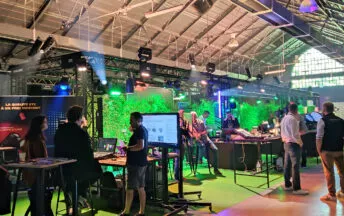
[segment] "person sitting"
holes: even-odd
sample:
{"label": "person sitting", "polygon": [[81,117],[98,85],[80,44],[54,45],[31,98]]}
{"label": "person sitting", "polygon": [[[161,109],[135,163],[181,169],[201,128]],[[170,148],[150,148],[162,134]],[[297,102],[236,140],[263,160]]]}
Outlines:
{"label": "person sitting", "polygon": [[[90,184],[94,183],[100,176],[102,172],[99,163],[94,158],[90,138],[88,132],[82,129],[81,126],[83,121],[82,117],[83,108],[80,106],[72,106],[67,113],[68,122],[60,126],[56,133],[54,138],[55,148],[55,157],[60,157],[72,159],[76,159],[78,161],[74,164],[66,165],[63,169],[64,175],[66,177],[66,192],[69,193],[73,190],[75,183],[73,182],[77,181],[79,199],[85,208],[89,206],[86,199],[87,195],[87,190]],[[66,202],[67,207],[71,214],[71,202],[70,197],[67,197]]]}
{"label": "person sitting", "polygon": [[[45,116],[41,115],[33,118],[31,122],[30,128],[25,136],[25,141],[22,150],[26,153],[25,157],[25,161],[28,161],[39,158],[47,158],[48,156],[46,144],[46,139],[43,133],[48,127],[47,120]],[[31,215],[37,215],[36,202],[36,190],[37,186],[36,181],[36,177],[34,171],[30,170],[23,170],[23,180],[31,189],[28,194],[30,201],[30,207]],[[46,190],[45,195],[45,202],[44,207],[45,207],[44,211],[47,216],[51,215],[52,216],[53,214],[51,207],[52,191]]]}

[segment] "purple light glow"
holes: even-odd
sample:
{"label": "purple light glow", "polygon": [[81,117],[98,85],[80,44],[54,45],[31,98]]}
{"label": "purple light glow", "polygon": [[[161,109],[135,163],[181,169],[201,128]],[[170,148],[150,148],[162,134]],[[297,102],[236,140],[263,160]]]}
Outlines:
{"label": "purple light glow", "polygon": [[311,13],[318,10],[318,6],[315,0],[303,0],[300,5],[299,10],[300,12],[307,13]]}

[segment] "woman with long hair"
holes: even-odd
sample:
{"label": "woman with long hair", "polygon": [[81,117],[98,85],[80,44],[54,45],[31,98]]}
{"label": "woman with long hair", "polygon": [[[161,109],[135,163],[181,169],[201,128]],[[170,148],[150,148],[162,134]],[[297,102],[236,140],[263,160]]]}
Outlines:
{"label": "woman with long hair", "polygon": [[[25,160],[28,161],[33,160],[39,158],[44,158],[48,157],[47,149],[46,144],[46,139],[43,133],[48,127],[47,119],[44,115],[35,116],[31,121],[30,127],[25,137],[25,142],[22,150],[26,153]],[[26,170],[28,171],[23,172],[23,179],[31,189],[28,193],[30,201],[30,205],[31,215],[36,215],[36,208],[35,210],[36,202],[36,195],[35,193],[37,185],[36,184],[36,177],[35,173],[31,170]],[[44,210],[46,216],[52,216],[53,214],[51,207],[52,191],[47,190],[45,194],[45,201]]]}

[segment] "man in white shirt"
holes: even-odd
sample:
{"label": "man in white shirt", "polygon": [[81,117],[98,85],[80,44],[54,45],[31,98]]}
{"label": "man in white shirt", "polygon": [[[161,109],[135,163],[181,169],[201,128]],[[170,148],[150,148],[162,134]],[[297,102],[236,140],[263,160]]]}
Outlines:
{"label": "man in white shirt", "polygon": [[[282,141],[284,142],[285,158],[284,167],[285,189],[287,191],[293,190],[294,195],[307,195],[309,191],[302,190],[300,183],[300,168],[301,148],[303,144],[301,139],[300,128],[300,116],[298,113],[298,108],[296,104],[290,104],[288,108],[289,108],[289,112],[283,119],[281,123],[281,131]],[[289,178],[291,178],[290,174],[292,174],[292,184]]]}

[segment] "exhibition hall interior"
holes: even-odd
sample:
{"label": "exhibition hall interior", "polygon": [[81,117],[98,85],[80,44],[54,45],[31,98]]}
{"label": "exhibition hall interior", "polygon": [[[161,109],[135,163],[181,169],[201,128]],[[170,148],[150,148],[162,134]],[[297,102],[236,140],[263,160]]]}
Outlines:
{"label": "exhibition hall interior", "polygon": [[245,216],[263,215],[330,216],[344,215],[344,0],[14,0],[0,0],[0,215],[11,216],[95,215],[144,216],[196,215]]}

